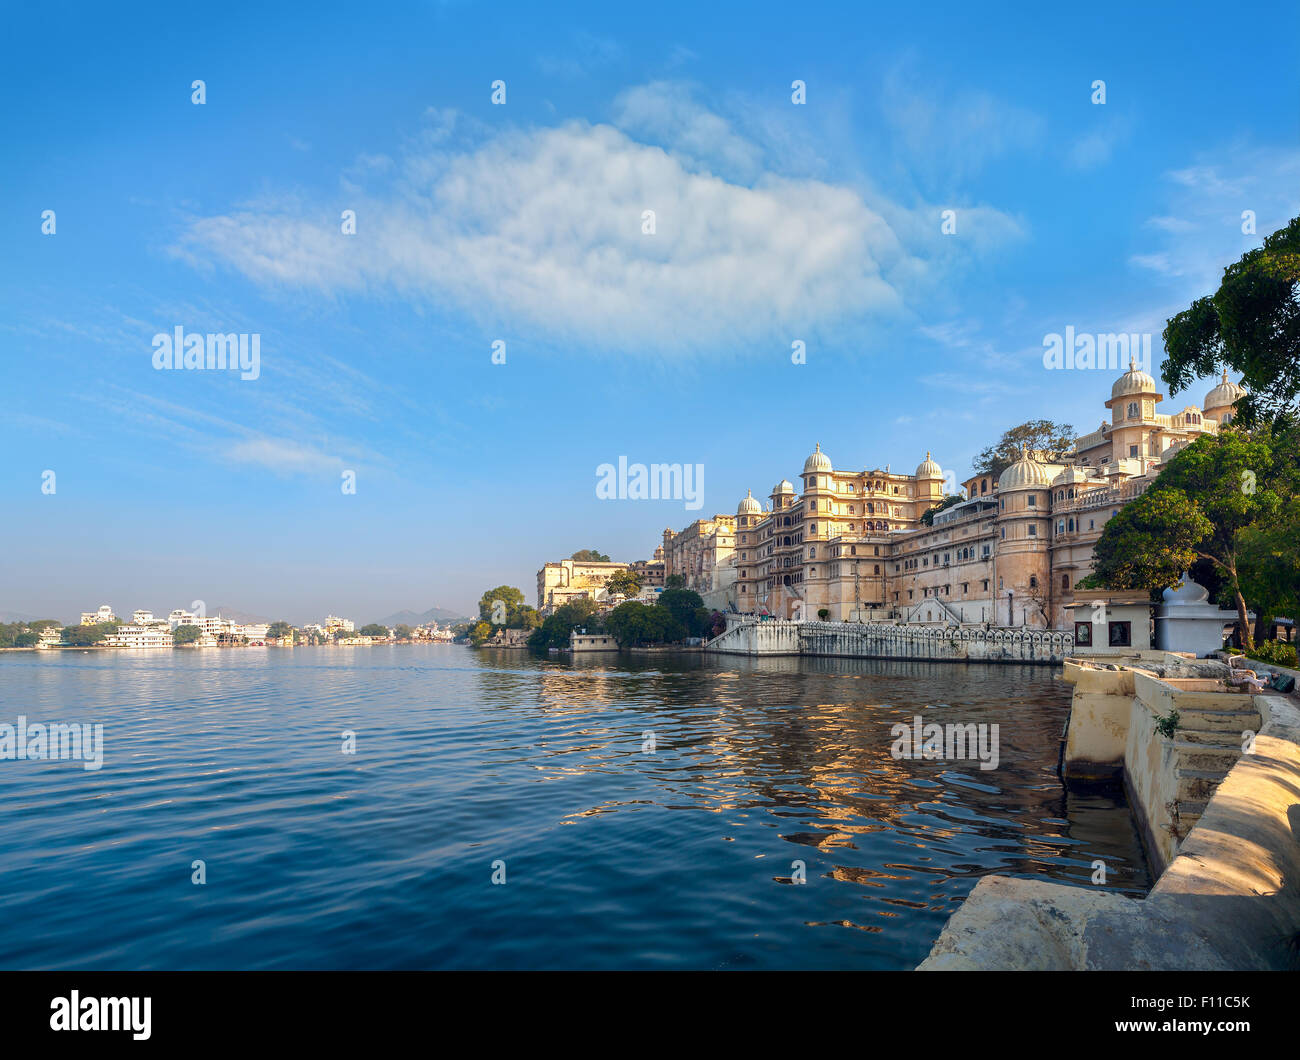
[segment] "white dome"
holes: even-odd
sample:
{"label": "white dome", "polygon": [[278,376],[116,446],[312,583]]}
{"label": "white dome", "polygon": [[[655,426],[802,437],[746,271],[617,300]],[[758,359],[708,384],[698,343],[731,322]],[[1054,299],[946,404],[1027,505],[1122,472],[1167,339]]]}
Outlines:
{"label": "white dome", "polygon": [[819,472],[829,472],[833,470],[832,464],[828,457],[821,450],[818,442],[814,453],[809,455],[802,470],[804,474]]}
{"label": "white dome", "polygon": [[1155,381],[1152,376],[1138,369],[1135,361],[1131,361],[1129,369],[1117,379],[1112,388],[1112,398],[1141,394],[1154,394],[1158,393]]}
{"label": "white dome", "polygon": [[747,496],[740,501],[737,511],[738,515],[760,514],[761,510],[759,503],[752,496],[752,491],[747,491]]}
{"label": "white dome", "polygon": [[1190,579],[1189,572],[1185,572],[1177,585],[1163,590],[1162,599],[1166,608],[1170,606],[1186,606],[1203,605],[1208,602],[1208,591],[1203,587]]}
{"label": "white dome", "polygon": [[943,474],[940,465],[931,458],[930,452],[927,452],[926,459],[917,467],[915,475],[916,479],[943,479]]}
{"label": "white dome", "polygon": [[794,490],[792,485],[787,479],[783,479],[773,490],[773,494],[783,495],[786,494],[793,494]]}
{"label": "white dome", "polygon": [[1020,458],[1003,471],[999,478],[998,489],[1002,491],[1027,488],[1046,487],[1051,484],[1051,478],[1047,467],[1028,456],[1026,449],[1022,447]]}
{"label": "white dome", "polygon": [[1203,406],[1204,411],[1232,406],[1242,397],[1246,394],[1246,389],[1236,383],[1229,381],[1226,368],[1222,374],[1222,381],[1207,394]]}

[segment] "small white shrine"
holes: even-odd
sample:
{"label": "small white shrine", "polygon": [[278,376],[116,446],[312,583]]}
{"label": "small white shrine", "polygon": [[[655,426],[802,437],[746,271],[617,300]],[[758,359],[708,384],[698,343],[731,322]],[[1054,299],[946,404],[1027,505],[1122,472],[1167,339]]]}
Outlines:
{"label": "small white shrine", "polygon": [[1193,653],[1198,657],[1205,657],[1223,647],[1224,627],[1237,621],[1237,613],[1233,610],[1220,609],[1209,602],[1207,589],[1191,580],[1185,572],[1178,585],[1164,591],[1155,616],[1156,645],[1158,649],[1175,652]]}

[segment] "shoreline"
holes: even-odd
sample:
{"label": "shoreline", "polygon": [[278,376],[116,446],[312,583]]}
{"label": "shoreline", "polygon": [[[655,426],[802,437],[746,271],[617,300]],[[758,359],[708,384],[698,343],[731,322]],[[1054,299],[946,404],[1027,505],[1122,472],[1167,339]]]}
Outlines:
{"label": "shoreline", "polygon": [[145,652],[188,650],[195,651],[212,650],[279,649],[367,647],[377,646],[456,645],[455,641],[390,641],[380,640],[366,643],[348,644],[334,644],[330,643],[289,645],[272,644],[224,645],[197,646],[188,644],[141,647],[97,644],[91,645],[66,645],[11,647],[0,647],[0,652],[30,652],[105,651]]}

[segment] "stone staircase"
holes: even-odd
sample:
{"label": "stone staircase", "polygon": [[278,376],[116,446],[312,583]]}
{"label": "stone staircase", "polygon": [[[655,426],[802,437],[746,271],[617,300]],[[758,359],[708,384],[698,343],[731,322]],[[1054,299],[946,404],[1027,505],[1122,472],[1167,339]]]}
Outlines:
{"label": "stone staircase", "polygon": [[1175,819],[1181,840],[1199,820],[1209,800],[1224,778],[1242,756],[1243,731],[1258,731],[1259,714],[1251,707],[1227,710],[1194,709],[1181,712],[1173,743],[1177,758],[1175,766],[1176,790]]}

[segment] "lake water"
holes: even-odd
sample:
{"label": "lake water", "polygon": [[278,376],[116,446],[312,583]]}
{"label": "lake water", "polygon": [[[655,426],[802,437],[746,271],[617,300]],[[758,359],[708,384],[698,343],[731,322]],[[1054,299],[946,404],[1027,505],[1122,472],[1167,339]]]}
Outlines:
{"label": "lake water", "polygon": [[[1070,692],[1047,668],[800,659],[759,661],[691,655],[564,662],[445,644],[345,648],[25,652],[0,654],[0,722],[102,722],[105,764],[92,772],[73,762],[0,761],[0,966],[7,968],[906,969],[922,960],[950,914],[984,874],[1043,877],[1089,886],[1094,859],[1106,862],[1109,888],[1140,896],[1151,884],[1127,807],[1108,795],[1066,793],[1054,771]],[[893,759],[890,726],[918,714],[928,721],[999,724],[1000,766],[981,772],[977,763]],[[356,733],[356,754],[342,753],[344,730]],[[205,862],[206,884],[192,883],[193,861]],[[505,884],[493,884],[494,862],[504,863]]]}

